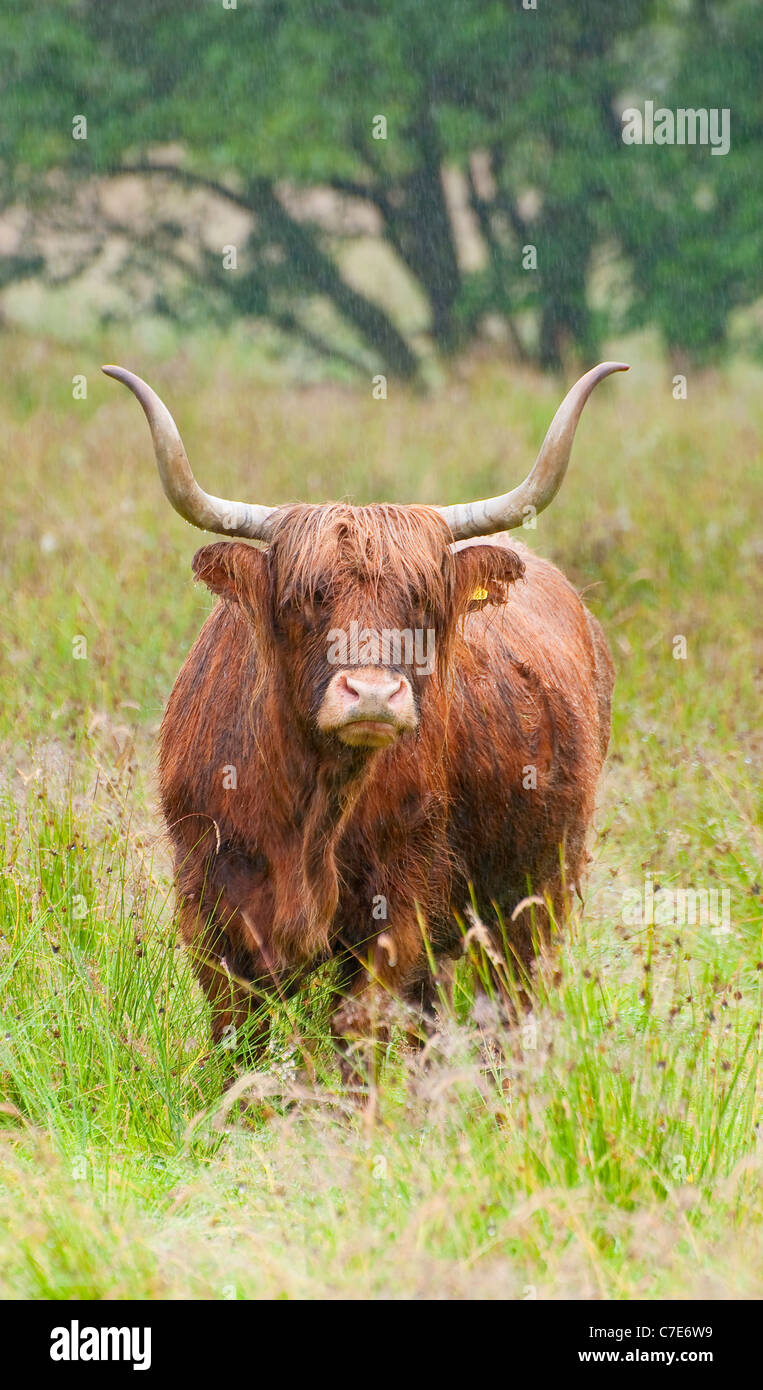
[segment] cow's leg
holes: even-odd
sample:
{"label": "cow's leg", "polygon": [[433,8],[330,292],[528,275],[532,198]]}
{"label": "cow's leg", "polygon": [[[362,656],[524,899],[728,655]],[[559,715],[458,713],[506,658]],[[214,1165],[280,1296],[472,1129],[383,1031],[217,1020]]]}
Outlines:
{"label": "cow's leg", "polygon": [[345,1086],[359,1099],[375,1086],[378,1079],[384,1052],[391,1036],[395,1001],[389,987],[371,976],[366,970],[360,970],[331,1019],[331,1033],[337,1044],[341,1077]]}
{"label": "cow's leg", "polygon": [[213,962],[205,960],[195,972],[210,1004],[212,1043],[228,1055],[231,1067],[236,1063],[252,1068],[260,1065],[268,1046],[270,1034],[270,1019],[268,1009],[262,997],[252,985],[229,974],[223,959]]}
{"label": "cow's leg", "polygon": [[573,873],[568,880],[559,871],[548,878],[539,892],[515,903],[505,919],[509,961],[513,962],[515,976],[532,1003],[533,983],[538,969],[552,961],[555,950],[555,936],[568,925],[572,902],[572,883],[577,881],[577,875]]}
{"label": "cow's leg", "polygon": [[180,921],[181,934],[186,944],[191,966],[210,1006],[212,1043],[224,1053],[229,1085],[236,1063],[252,1068],[260,1064],[267,1049],[270,1035],[270,1018],[264,998],[257,988],[231,970],[226,958],[230,943],[226,931],[214,914],[202,927],[196,905],[185,904],[181,910]]}
{"label": "cow's leg", "polygon": [[331,1019],[331,1030],[339,1048],[341,1073],[344,1083],[355,1089],[377,1081],[383,1052],[390,1040],[393,1024],[400,1022],[411,1045],[420,1046],[422,1041],[422,1025],[433,996],[431,984],[427,980],[426,959],[423,953],[419,923],[414,919],[409,931],[386,929],[371,948],[365,961],[358,953],[345,968],[340,1002]]}
{"label": "cow's leg", "polygon": [[502,904],[503,926],[488,927],[480,962],[480,976],[477,988],[477,997],[490,1000],[495,1006],[495,1021],[501,1032],[507,1027],[514,1028],[531,1012],[537,999],[537,972],[553,960],[554,948],[554,931],[566,922],[570,904],[570,896],[560,874],[546,882],[542,891],[521,897],[516,893]]}

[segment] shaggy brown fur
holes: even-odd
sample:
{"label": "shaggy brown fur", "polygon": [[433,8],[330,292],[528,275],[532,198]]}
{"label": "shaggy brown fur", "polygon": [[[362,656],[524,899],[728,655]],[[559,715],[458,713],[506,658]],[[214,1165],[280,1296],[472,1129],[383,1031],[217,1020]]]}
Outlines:
{"label": "shaggy brown fur", "polygon": [[[289,991],[317,964],[335,955],[342,963],[342,990],[334,1026],[344,1036],[366,1029],[374,985],[426,1003],[430,988],[422,923],[435,956],[455,955],[462,940],[456,917],[469,902],[470,884],[487,919],[496,903],[509,925],[514,960],[529,974],[534,952],[529,909],[511,923],[511,911],[529,892],[547,898],[562,919],[570,889],[582,876],[596,783],[607,746],[613,670],[602,631],[558,569],[502,536],[453,546],[443,518],[427,507],[326,505],[282,508],[267,552],[237,541],[205,546],[193,561],[196,575],[221,597],[186,661],[169,700],[162,730],[160,769],[163,808],[174,848],[182,933],[213,1008],[213,1037],[243,1024],[265,990]],[[327,662],[327,633],[355,622],[373,629],[435,629],[437,664],[431,676],[406,671],[418,703],[419,727],[382,752],[347,746],[316,728],[316,714],[333,669]],[[537,784],[525,790],[530,765]]]}

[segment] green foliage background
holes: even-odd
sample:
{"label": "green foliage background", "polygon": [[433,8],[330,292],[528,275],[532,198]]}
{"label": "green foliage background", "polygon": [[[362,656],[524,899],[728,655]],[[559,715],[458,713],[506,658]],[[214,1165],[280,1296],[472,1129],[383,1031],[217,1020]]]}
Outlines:
{"label": "green foliage background", "polygon": [[[0,192],[6,206],[33,208],[23,240],[0,261],[0,283],[39,273],[59,283],[97,264],[127,287],[119,312],[153,311],[186,322],[194,316],[266,318],[280,331],[306,338],[312,350],[415,377],[428,352],[450,353],[498,321],[516,356],[555,368],[569,355],[591,359],[604,335],[653,324],[672,354],[699,361],[721,354],[731,336],[751,345],[754,323],[734,316],[761,296],[760,155],[763,22],[756,0],[631,0],[626,7],[599,0],[524,8],[519,0],[458,0],[434,7],[415,1],[239,0],[236,9],[202,0],[42,0],[33,19],[9,0],[0,9],[3,60]],[[730,108],[731,150],[719,158],[706,146],[624,146],[621,136],[621,110],[649,99],[672,108]],[[390,303],[379,280],[347,263],[347,210],[351,221],[365,218],[405,276],[401,303]],[[221,245],[195,195],[242,216],[236,274],[222,269]],[[118,214],[99,195],[127,170],[152,194],[140,216]],[[464,258],[463,235],[445,173],[459,181],[476,255]],[[73,116],[87,116],[87,140],[72,139]],[[537,271],[522,266],[522,246],[537,247]],[[316,210],[315,193],[334,194],[330,215]],[[384,114],[388,138],[373,139],[373,118]]]}

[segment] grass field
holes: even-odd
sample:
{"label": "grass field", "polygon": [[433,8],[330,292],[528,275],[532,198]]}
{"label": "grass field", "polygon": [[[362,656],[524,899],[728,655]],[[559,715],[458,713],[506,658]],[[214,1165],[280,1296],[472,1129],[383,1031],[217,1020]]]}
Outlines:
{"label": "grass field", "polygon": [[[524,475],[560,396],[559,383],[474,357],[426,395],[372,400],[371,386],[283,384],[241,348],[195,345],[165,361],[113,339],[93,354],[7,332],[0,346],[3,475],[0,956],[0,1296],[34,1298],[469,1297],[510,1298],[760,1297],[763,1289],[759,1056],[763,949],[754,790],[759,773],[754,634],[760,615],[760,370],[743,364],[688,380],[688,399],[673,400],[670,370],[641,342],[618,346],[634,370],[601,386],[585,412],[564,490],[526,539],[562,565],[605,625],[618,668],[612,749],[603,783],[587,902],[559,947],[558,972],[517,1043],[487,1058],[468,1004],[475,961],[459,966],[454,1002],[424,1064],[394,1045],[372,1109],[361,1113],[344,1103],[326,1029],[325,982],[317,977],[303,1008],[277,1019],[271,1066],[243,1086],[253,1105],[240,1117],[207,1050],[206,1009],[175,942],[169,861],[155,799],[155,742],[163,701],[212,599],[191,583],[190,558],[204,539],[172,513],[159,488],[145,423],[134,400],[98,373],[98,361],[120,361],[150,378],[176,415],[200,483],[216,493],[265,501],[330,498],[448,501],[500,491]],[[624,922],[624,893],[647,885],[727,892],[730,926]],[[309,1080],[295,1035],[309,1048],[317,1074]],[[87,399],[72,399],[74,375],[87,376]]]}

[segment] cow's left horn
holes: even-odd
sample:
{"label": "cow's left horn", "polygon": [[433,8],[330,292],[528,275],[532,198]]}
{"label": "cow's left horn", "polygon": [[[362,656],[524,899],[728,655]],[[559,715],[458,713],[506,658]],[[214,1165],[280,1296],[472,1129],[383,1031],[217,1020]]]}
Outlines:
{"label": "cow's left horn", "polygon": [[105,374],[123,383],[133,392],[143,409],[151,431],[157,464],[165,494],[174,508],[190,523],[206,531],[267,541],[270,533],[270,520],[276,508],[225,500],[208,494],[199,487],[192,473],[181,438],[171,414],[157,395],[140,377],[119,366],[108,365],[101,368]]}
{"label": "cow's left horn", "polygon": [[627,363],[604,362],[589,370],[570,390],[559,407],[549,428],[533,468],[523,483],[508,493],[480,501],[450,505],[439,509],[450,527],[454,540],[485,535],[518,527],[529,516],[535,515],[549,505],[560,487],[567,468],[577,425],[585,403],[596,385],[612,372],[629,370]]}

